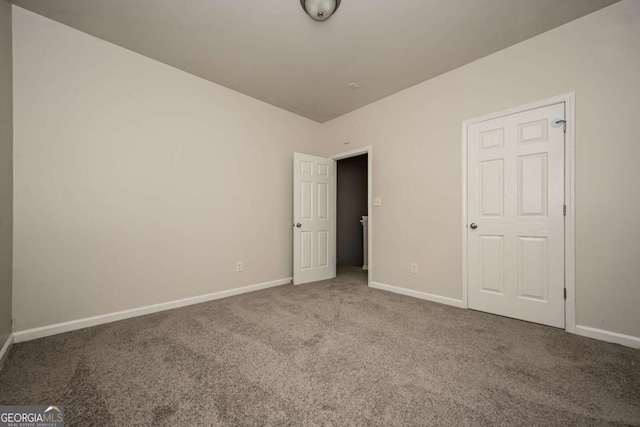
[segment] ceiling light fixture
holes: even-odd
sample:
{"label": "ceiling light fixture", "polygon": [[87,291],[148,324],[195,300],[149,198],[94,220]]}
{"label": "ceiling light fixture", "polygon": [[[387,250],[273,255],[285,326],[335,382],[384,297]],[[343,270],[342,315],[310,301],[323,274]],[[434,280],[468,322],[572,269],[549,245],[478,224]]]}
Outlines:
{"label": "ceiling light fixture", "polygon": [[341,0],[300,0],[302,6],[305,11],[310,17],[316,21],[324,21],[328,19],[333,15],[340,5]]}

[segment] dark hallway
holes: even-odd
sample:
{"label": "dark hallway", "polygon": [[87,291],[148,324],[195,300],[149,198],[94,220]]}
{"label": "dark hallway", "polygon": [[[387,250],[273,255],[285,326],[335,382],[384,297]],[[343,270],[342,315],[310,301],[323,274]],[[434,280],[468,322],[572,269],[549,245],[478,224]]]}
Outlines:
{"label": "dark hallway", "polygon": [[364,262],[363,239],[363,228],[361,222],[362,217],[368,215],[368,205],[367,201],[368,187],[367,179],[368,175],[368,154],[357,156],[337,161],[337,264],[363,268]]}

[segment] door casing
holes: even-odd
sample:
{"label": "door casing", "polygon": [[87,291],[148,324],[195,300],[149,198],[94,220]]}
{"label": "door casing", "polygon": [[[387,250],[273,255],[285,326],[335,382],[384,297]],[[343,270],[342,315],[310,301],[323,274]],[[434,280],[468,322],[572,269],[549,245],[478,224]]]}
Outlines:
{"label": "door casing", "polygon": [[464,121],[462,127],[462,222],[461,226],[462,234],[462,306],[468,309],[468,261],[467,254],[468,250],[467,239],[468,235],[467,200],[467,181],[468,175],[467,152],[468,140],[467,142],[468,127],[473,124],[513,114],[561,103],[565,103],[565,118],[566,122],[565,141],[565,171],[564,178],[566,211],[564,232],[565,236],[565,286],[566,290],[565,311],[565,328],[567,332],[576,333],[575,282],[575,92],[566,94],[494,113]]}

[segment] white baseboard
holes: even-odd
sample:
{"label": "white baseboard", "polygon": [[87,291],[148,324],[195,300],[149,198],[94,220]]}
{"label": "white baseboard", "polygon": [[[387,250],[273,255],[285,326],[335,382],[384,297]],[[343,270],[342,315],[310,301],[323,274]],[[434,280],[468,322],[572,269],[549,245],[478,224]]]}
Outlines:
{"label": "white baseboard", "polygon": [[575,334],[583,336],[622,345],[629,347],[640,349],[640,337],[631,336],[618,333],[595,328],[579,325],[577,325]]}
{"label": "white baseboard", "polygon": [[18,343],[67,332],[140,316],[177,308],[224,298],[273,287],[291,283],[292,277],[246,286],[199,296],[166,302],[97,316],[70,321],[16,332],[13,333],[13,339]]}
{"label": "white baseboard", "polygon": [[9,350],[14,342],[14,335],[10,334],[6,341],[0,350],[0,369],[2,369],[4,358],[7,354]]}
{"label": "white baseboard", "polygon": [[438,303],[449,305],[460,308],[463,308],[462,300],[432,294],[384,284],[375,282],[371,282],[369,285],[370,287],[382,290],[404,295],[421,299]]}

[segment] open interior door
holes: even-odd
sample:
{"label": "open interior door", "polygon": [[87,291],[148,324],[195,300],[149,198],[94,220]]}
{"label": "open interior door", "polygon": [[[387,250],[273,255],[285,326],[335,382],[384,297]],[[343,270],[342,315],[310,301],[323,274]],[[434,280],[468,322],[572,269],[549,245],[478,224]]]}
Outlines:
{"label": "open interior door", "polygon": [[294,153],[294,184],[293,191],[294,207],[293,224],[294,256],[293,281],[295,285],[334,278],[336,274],[335,256],[336,234],[336,186],[335,161],[331,159],[298,153]]}

